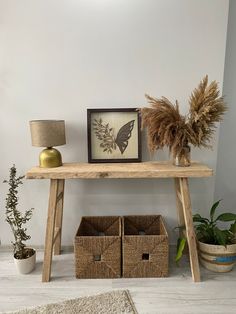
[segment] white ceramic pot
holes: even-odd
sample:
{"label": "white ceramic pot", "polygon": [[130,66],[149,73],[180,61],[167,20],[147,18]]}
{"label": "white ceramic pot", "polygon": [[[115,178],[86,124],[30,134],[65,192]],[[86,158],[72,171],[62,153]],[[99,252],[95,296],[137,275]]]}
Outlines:
{"label": "white ceramic pot", "polygon": [[25,259],[16,259],[14,256],[14,262],[19,273],[22,274],[27,274],[31,272],[35,268],[36,258],[36,252],[33,248],[34,252],[34,254],[32,256]]}
{"label": "white ceramic pot", "polygon": [[214,245],[203,243],[199,241],[198,242],[198,247],[200,263],[206,268],[209,270],[216,272],[227,272],[231,271],[233,267],[236,262],[236,244],[227,245],[226,247],[222,245]]}

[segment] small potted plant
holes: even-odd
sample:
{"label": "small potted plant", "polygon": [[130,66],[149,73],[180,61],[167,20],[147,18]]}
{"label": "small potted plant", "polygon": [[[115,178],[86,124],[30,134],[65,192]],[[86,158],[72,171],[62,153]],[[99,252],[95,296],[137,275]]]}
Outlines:
{"label": "small potted plant", "polygon": [[17,176],[16,168],[14,164],[10,169],[9,180],[4,180],[4,183],[8,183],[9,189],[6,199],[6,206],[5,204],[6,212],[6,221],[10,226],[14,237],[14,241],[12,242],[14,251],[14,261],[18,270],[22,274],[26,274],[30,272],[34,269],[35,265],[36,257],[36,251],[32,248],[26,247],[24,242],[32,238],[26,232],[27,230],[24,226],[25,223],[31,219],[32,215],[33,208],[25,211],[25,213],[21,213],[17,208],[18,202],[18,189],[19,185],[23,184],[23,180],[24,176]]}
{"label": "small potted plant", "polygon": [[197,147],[211,147],[210,143],[216,127],[216,123],[221,121],[224,114],[227,108],[222,97],[218,94],[220,94],[217,82],[213,81],[208,86],[208,76],[205,76],[196,89],[192,93],[189,100],[189,113],[185,116],[180,114],[178,101],[173,105],[167,98],[163,97],[159,99],[145,95],[151,107],[145,107],[140,109],[142,120],[142,128],[147,128],[148,147],[151,153],[158,149],[163,149],[166,145],[173,157],[174,164],[177,166],[190,166],[190,144]]}
{"label": "small potted plant", "polygon": [[[196,233],[196,237],[198,241],[198,248],[199,258],[202,265],[206,268],[212,271],[219,272],[227,272],[231,270],[236,262],[236,214],[232,213],[223,213],[216,216],[216,210],[220,202],[220,200],[213,204],[210,210],[209,217],[203,217],[199,214],[194,214],[193,219],[194,225]],[[183,250],[186,243],[186,237],[178,238],[176,261],[179,261],[182,255]],[[219,225],[220,223],[227,224],[227,228],[222,229]]]}

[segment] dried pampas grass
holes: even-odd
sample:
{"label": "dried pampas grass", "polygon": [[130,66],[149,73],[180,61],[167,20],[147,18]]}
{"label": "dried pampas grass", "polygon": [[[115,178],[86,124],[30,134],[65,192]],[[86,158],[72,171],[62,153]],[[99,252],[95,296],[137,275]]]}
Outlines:
{"label": "dried pampas grass", "polygon": [[172,104],[167,98],[163,97],[159,99],[145,95],[149,103],[150,107],[145,107],[140,109],[142,120],[142,128],[147,128],[148,146],[150,151],[153,152],[158,149],[162,149],[165,146],[169,147],[170,151],[173,155],[175,157],[182,154],[184,146],[191,144],[198,147],[210,147],[210,143],[216,127],[216,123],[222,120],[223,114],[226,112],[227,108],[222,97],[219,96],[219,90],[217,82],[213,81],[208,86],[208,76],[205,76],[196,89],[192,93],[189,100],[190,109],[188,116],[180,115],[178,102]]}
{"label": "dried pampas grass", "polygon": [[227,111],[227,107],[224,101],[223,97],[219,96],[220,92],[216,81],[212,81],[208,86],[208,76],[205,76],[198,86],[193,92],[190,97],[189,102],[190,107],[188,123],[192,130],[192,137],[190,143],[198,147],[210,147],[210,143],[212,139],[216,127],[216,123],[222,121],[224,113]]}

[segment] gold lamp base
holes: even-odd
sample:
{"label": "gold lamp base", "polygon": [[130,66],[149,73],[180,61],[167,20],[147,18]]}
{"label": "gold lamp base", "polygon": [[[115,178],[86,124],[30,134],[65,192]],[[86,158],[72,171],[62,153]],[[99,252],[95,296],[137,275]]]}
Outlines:
{"label": "gold lamp base", "polygon": [[61,154],[57,149],[50,147],[48,147],[41,152],[39,156],[39,163],[40,167],[45,168],[49,168],[62,166],[62,159]]}

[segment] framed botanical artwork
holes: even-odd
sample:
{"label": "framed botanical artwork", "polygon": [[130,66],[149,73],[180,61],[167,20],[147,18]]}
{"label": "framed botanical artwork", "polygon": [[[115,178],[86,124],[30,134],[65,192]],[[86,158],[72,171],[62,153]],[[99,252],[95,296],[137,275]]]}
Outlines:
{"label": "framed botanical artwork", "polygon": [[137,108],[122,108],[120,109],[87,109],[88,146],[88,160],[90,163],[117,162],[141,162],[141,133],[140,129],[141,127],[140,114]]}

